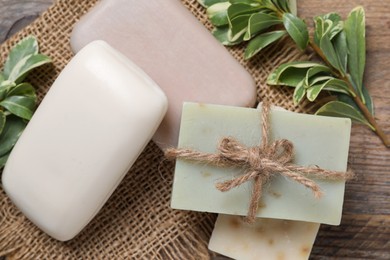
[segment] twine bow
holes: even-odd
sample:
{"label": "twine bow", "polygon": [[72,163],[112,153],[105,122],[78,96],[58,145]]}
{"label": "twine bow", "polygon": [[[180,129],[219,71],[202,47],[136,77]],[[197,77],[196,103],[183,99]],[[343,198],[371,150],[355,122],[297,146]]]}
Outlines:
{"label": "twine bow", "polygon": [[165,156],[169,159],[175,159],[177,158],[213,164],[219,167],[238,167],[244,169],[244,174],[238,176],[230,180],[224,181],[216,184],[216,188],[221,191],[225,192],[246,182],[252,180],[254,182],[250,204],[246,220],[249,223],[254,223],[258,209],[258,203],[262,194],[263,185],[269,180],[271,176],[279,174],[297,182],[312,190],[316,198],[320,198],[322,193],[318,183],[304,176],[309,175],[319,179],[336,180],[346,180],[353,177],[353,172],[341,172],[326,170],[316,167],[304,167],[292,164],[294,147],[292,142],[285,139],[277,140],[269,144],[269,119],[270,105],[263,102],[262,121],[262,145],[251,147],[247,147],[239,142],[234,137],[226,137],[222,139],[218,146],[218,153],[215,154],[205,153],[189,149],[173,148],[165,150]]}

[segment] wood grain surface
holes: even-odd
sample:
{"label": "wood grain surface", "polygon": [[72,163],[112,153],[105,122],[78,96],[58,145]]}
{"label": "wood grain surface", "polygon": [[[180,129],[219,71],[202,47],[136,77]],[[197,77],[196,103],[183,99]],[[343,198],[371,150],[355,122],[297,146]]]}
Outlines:
{"label": "wood grain surface", "polygon": [[[340,226],[330,226],[322,225],[312,252],[311,259],[390,259],[390,149],[385,148],[376,135],[364,126],[354,125],[351,140],[349,160],[350,165],[357,175],[357,179],[349,182],[346,189],[343,220]],[[298,8],[300,16],[305,18],[308,23],[312,26],[312,17],[316,15],[335,11],[339,13],[345,18],[351,9],[358,5],[364,6],[366,13],[367,61],[365,77],[365,83],[375,101],[376,117],[386,134],[390,136],[390,0],[352,0],[348,1],[332,0],[298,0]],[[37,17],[39,13],[51,4],[54,0],[0,0],[0,44],[13,33],[27,24]]]}

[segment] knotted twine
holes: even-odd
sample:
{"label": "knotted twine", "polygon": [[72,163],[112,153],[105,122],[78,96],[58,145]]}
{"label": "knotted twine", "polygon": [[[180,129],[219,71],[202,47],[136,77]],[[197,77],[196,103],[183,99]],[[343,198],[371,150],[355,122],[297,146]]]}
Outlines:
{"label": "knotted twine", "polygon": [[277,140],[269,144],[270,128],[270,104],[263,101],[262,108],[262,142],[259,146],[247,147],[232,137],[224,137],[218,145],[218,152],[214,154],[210,153],[206,153],[190,149],[178,148],[170,148],[165,151],[165,156],[169,159],[183,159],[192,161],[212,164],[219,167],[238,167],[244,169],[244,174],[238,176],[230,180],[224,181],[216,184],[216,188],[224,193],[252,179],[254,183],[248,213],[245,221],[249,223],[254,223],[258,210],[258,203],[262,194],[264,184],[268,182],[272,176],[279,174],[295,181],[312,190],[316,199],[322,197],[322,192],[318,184],[305,176],[309,175],[318,179],[335,180],[347,180],[353,177],[354,173],[350,171],[344,172],[334,171],[322,169],[318,167],[305,167],[293,164],[294,154],[294,146],[292,142],[286,139]]}

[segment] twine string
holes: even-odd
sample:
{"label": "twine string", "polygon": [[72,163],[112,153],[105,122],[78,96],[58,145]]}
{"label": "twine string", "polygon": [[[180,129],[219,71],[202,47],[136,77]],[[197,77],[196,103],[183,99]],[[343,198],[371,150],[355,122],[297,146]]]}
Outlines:
{"label": "twine string", "polygon": [[304,167],[292,164],[294,157],[294,146],[292,142],[285,139],[277,140],[269,144],[270,126],[270,104],[263,102],[262,121],[262,141],[261,145],[252,147],[247,147],[239,142],[233,137],[224,137],[217,147],[218,153],[205,153],[190,149],[172,148],[165,150],[165,156],[169,159],[181,159],[204,163],[209,163],[219,167],[241,167],[245,174],[239,175],[232,179],[217,183],[216,188],[224,193],[249,181],[253,181],[253,188],[249,207],[246,222],[253,223],[258,212],[259,204],[262,193],[264,184],[268,182],[271,177],[278,174],[290,179],[312,190],[315,198],[321,198],[322,192],[318,184],[307,177],[309,175],[320,179],[333,180],[346,180],[353,177],[353,173],[349,171],[345,172],[341,172],[322,169],[318,167]]}

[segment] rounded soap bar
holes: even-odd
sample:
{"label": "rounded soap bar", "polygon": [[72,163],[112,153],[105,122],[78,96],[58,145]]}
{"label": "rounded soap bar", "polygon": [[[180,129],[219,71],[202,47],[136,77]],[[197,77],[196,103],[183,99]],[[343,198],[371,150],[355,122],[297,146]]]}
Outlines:
{"label": "rounded soap bar", "polygon": [[148,73],[165,92],[169,100],[168,112],[153,139],[161,148],[177,146],[183,102],[189,101],[213,104],[247,107],[254,107],[256,99],[256,89],[254,81],[251,76],[233,57],[191,13],[179,0],[149,0],[145,1],[135,0],[102,0],[76,24],[71,36],[71,44],[73,51],[77,52],[84,46],[94,40],[101,39],[106,41],[132,60]]}
{"label": "rounded soap bar", "polygon": [[63,241],[71,239],[79,233],[97,213],[110,196],[156,131],[167,110],[167,98],[158,86],[139,68],[127,58],[103,41],[95,41],[83,48],[63,70],[43,100],[12,151],[4,170],[2,180],[5,191],[20,210],[34,223],[52,237]]}

